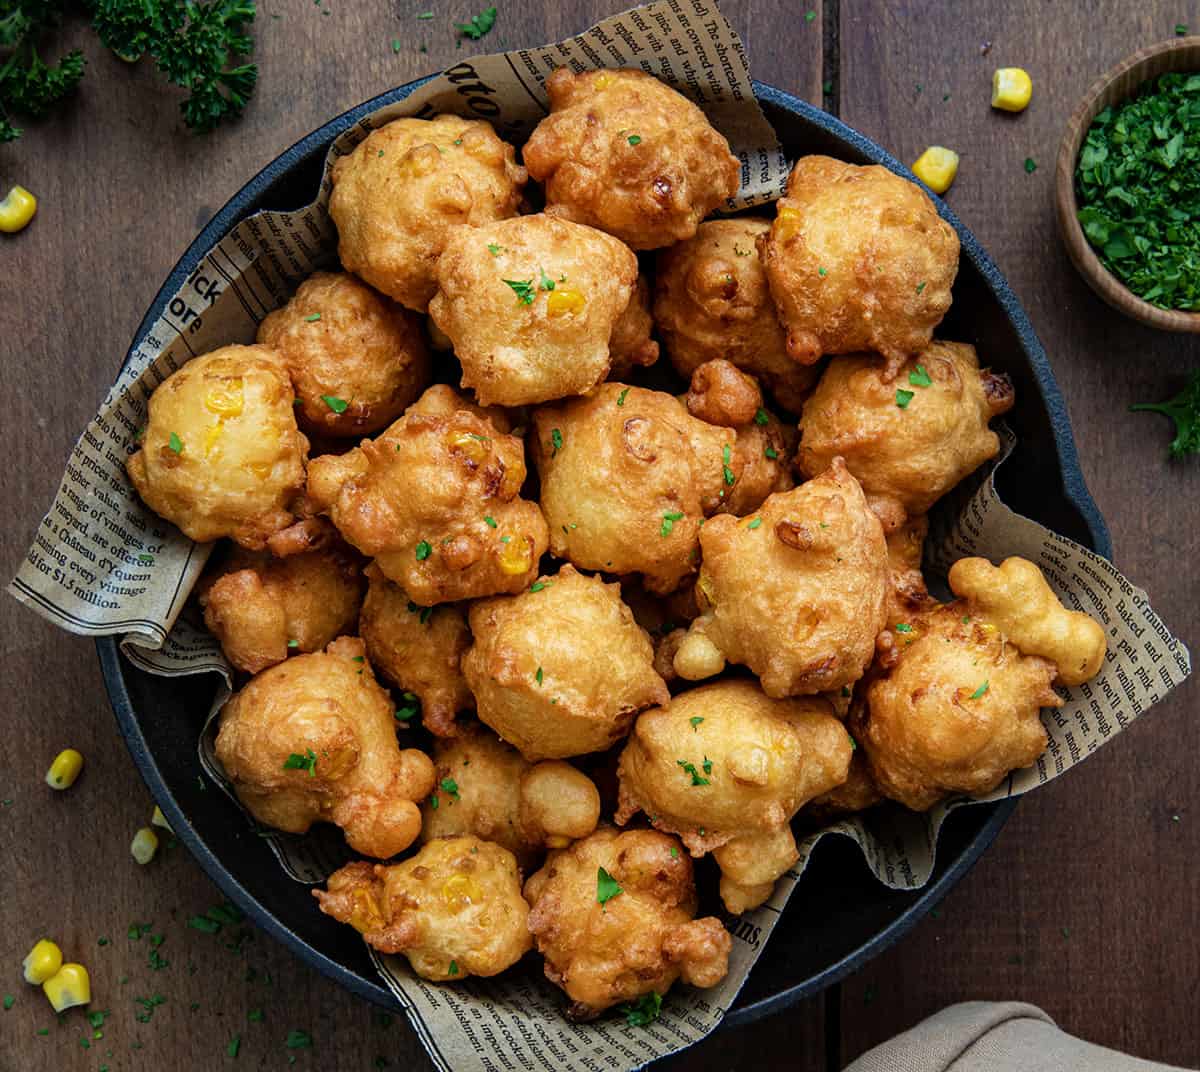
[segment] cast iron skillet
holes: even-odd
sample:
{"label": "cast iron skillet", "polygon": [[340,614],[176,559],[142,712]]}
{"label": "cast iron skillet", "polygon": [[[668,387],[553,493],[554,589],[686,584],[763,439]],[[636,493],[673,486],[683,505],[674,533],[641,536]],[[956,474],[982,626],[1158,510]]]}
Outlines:
{"label": "cast iron skillet", "polygon": [[[234,804],[202,777],[195,745],[214,690],[211,676],[165,679],[138,670],[120,655],[114,638],[97,641],[103,674],[121,732],[142,775],[176,833],[223,892],[258,925],[306,961],[358,995],[394,1009],[397,1003],[378,980],[358,935],[317,912],[308,888],[288,879]],[[942,830],[934,878],[921,892],[888,891],[869,873],[855,845],[831,836],[820,843],[781,923],[725,1023],[743,1024],[817,993],[861,966],[907,932],[974,864],[1015,808],[1016,799],[956,810]],[[1018,405],[1006,418],[1019,439],[1017,449],[998,473],[1000,493],[1012,507],[1108,557],[1111,539],[1080,472],[1065,404],[1033,328],[1000,272],[968,230],[938,201],[939,213],[957,230],[963,249],[952,310],[939,335],[975,343],[992,366],[1007,372],[1015,383]],[[207,250],[239,222],[256,211],[297,209],[313,199],[329,142],[366,113],[408,96],[423,80],[394,89],[334,119],[287,150],[244,186],[198,235],[164,283],[139,328],[133,348]],[[790,158],[815,151],[855,162],[882,164],[912,179],[911,173],[875,143],[800,99],[756,81],[755,91]]]}

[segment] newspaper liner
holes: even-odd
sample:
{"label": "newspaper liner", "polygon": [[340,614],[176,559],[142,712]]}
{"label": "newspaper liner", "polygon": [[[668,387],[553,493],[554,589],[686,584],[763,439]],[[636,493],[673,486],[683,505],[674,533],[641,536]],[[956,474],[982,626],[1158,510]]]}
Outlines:
{"label": "newspaper liner", "polygon": [[[391,118],[447,112],[489,119],[506,138],[520,143],[547,110],[541,82],[553,68],[642,67],[694,99],[727,137],[742,162],[741,189],[727,207],[733,211],[773,199],[781,194],[788,164],[754,98],[742,43],[711,1],[659,0],[615,16],[560,44],[466,60],[345,131],[331,149],[317,202],[295,212],[261,212],[236,227],[201,261],[135,350],[69,457],[62,483],[9,592],[69,632],[122,636],[123,652],[143,670],[168,675],[217,671],[224,679],[200,740],[201,759],[210,776],[231,791],[212,753],[213,717],[229,692],[230,670],[214,640],[183,608],[211,548],[193,543],[142,505],[123,473],[152,390],[191,357],[234,341],[252,342],[258,321],[285,301],[312,269],[335,261],[336,236],[327,212],[328,164]],[[619,1016],[577,1026],[561,1017],[562,996],[544,980],[534,957],[499,978],[436,988],[411,975],[404,959],[371,954],[386,984],[403,1007],[434,1062],[442,1069],[630,1070],[679,1050],[713,1031],[736,997],[821,837],[834,832],[855,840],[878,880],[893,888],[916,889],[930,879],[939,829],[950,811],[974,801],[955,797],[922,816],[889,807],[834,824],[799,840],[800,860],[780,881],[769,903],[726,924],[735,937],[728,978],[708,991],[678,988],[651,1025],[632,1029]],[[1065,605],[1092,614],[1109,632],[1104,670],[1088,684],[1063,691],[1065,706],[1042,714],[1051,742],[1036,766],[1012,774],[987,800],[1023,793],[1056,777],[1118,733],[1190,673],[1189,655],[1149,606],[1146,597],[1099,556],[1008,509],[998,498],[990,472],[978,475],[940,506],[929,541],[926,566],[934,577],[963,555],[1023,556],[1038,564]],[[299,882],[318,883],[348,856],[344,842],[331,827],[302,838],[260,830],[286,871]]]}

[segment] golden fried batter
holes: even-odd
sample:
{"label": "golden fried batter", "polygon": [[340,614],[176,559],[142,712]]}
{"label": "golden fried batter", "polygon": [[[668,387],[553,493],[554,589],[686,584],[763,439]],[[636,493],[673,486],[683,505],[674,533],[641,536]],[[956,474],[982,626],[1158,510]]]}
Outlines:
{"label": "golden fried batter", "polygon": [[279,558],[269,554],[235,549],[202,579],[198,593],[206,627],[217,637],[227,658],[237,669],[253,674],[285,660],[291,654],[319,652],[340,635],[354,633],[365,587],[361,559],[340,542],[330,547]]}
{"label": "golden fried batter", "polygon": [[759,511],[740,519],[722,514],[708,521],[701,532],[702,564],[696,590],[703,611],[675,656],[675,668],[682,677],[695,680],[718,674],[727,660],[746,665],[761,678],[763,690],[772,697],[833,691],[856,682],[872,659],[877,634],[884,628],[889,575],[887,551],[881,526],[869,507],[858,483],[837,458],[829,471],[788,492],[770,496]]}
{"label": "golden fried batter", "polygon": [[730,427],[751,424],[763,406],[763,397],[756,380],[740,370],[731,362],[723,358],[716,358],[701,364],[692,373],[686,399],[686,407],[691,415],[709,423]]}
{"label": "golden fried batter", "polygon": [[691,101],[648,74],[631,69],[589,71],[577,74],[560,67],[545,82],[552,112],[533,131],[522,152],[525,164],[534,180],[545,183],[547,213],[605,230],[635,249],[655,249],[693,236],[700,221],[738,191],[740,165],[725,139]]}
{"label": "golden fried batter", "polygon": [[720,512],[742,516],[759,508],[770,494],[791,490],[795,485],[790,466],[798,436],[794,426],[782,424],[777,417],[760,407],[749,422],[736,427],[736,439],[729,464],[735,481],[730,485],[726,474],[724,495],[716,509]]}
{"label": "golden fried batter", "polygon": [[825,701],[816,697],[770,700],[754,681],[728,680],[688,691],[640,715],[619,762],[620,804],[615,821],[623,825],[641,809],[656,828],[680,835],[690,853],[698,857],[713,850],[722,869],[721,893],[727,909],[735,915],[760,904],[770,896],[776,879],[799,858],[788,824],[801,805],[846,780],[852,749],[850,738]]}
{"label": "golden fried batter", "polygon": [[851,731],[868,758],[873,777],[884,795],[920,812],[951,793],[983,794],[993,790],[1011,770],[1032,764],[1046,748],[1047,737],[1039,716],[1039,708],[1060,706],[1062,701],[1049,686],[1057,673],[1054,663],[1042,657],[1023,655],[993,623],[971,614],[966,603],[956,602],[919,616],[898,633],[884,662],[892,664],[865,688],[865,702],[851,713]]}
{"label": "golden fried batter", "polygon": [[857,166],[823,156],[805,156],[795,164],[769,233],[759,238],[759,248],[770,289],[787,335],[787,353],[800,364],[813,364],[823,355],[872,350],[887,358],[886,379],[893,379],[904,361],[924,350],[951,303],[951,288],[958,269],[959,239],[921,188],[881,166]]}
{"label": "golden fried batter", "polygon": [[474,700],[460,669],[461,657],[471,643],[464,610],[453,603],[425,608],[410,600],[400,586],[388,580],[377,564],[373,563],[365,570],[369,585],[359,622],[359,631],[372,664],[383,677],[399,688],[415,695],[421,706],[421,720],[426,729],[438,736],[452,736],[456,733],[455,714],[474,707]]}
{"label": "golden fried batter", "polygon": [[450,231],[436,269],[438,290],[428,305],[431,318],[450,340],[463,369],[462,386],[473,388],[481,404],[525,405],[583,393],[603,379],[610,368],[609,344],[616,324],[631,300],[637,275],[637,257],[617,239],[591,228],[539,214]]}
{"label": "golden fried batter", "polygon": [[923,550],[928,528],[928,520],[923,514],[908,519],[904,524],[886,534],[890,576],[887,619],[888,628],[911,620],[913,616],[936,606],[936,601],[929,594],[922,571]]}
{"label": "golden fried batter", "polygon": [[300,403],[296,416],[303,430],[317,436],[361,436],[380,431],[400,415],[430,383],[430,363],[420,319],[372,290],[353,276],[343,273],[317,272],[310,276],[286,305],[267,316],[258,329],[257,342],[274,348],[285,360]]}
{"label": "golden fried batter", "polygon": [[743,217],[702,222],[693,238],[662,251],[657,258],[656,290],[653,314],[668,357],[678,373],[689,380],[698,367],[719,357],[760,378],[779,404],[796,414],[818,375],[817,370],[788,357],[785,333],[780,325],[759,256],[756,240],[770,229],[770,222],[761,218]]}
{"label": "golden fried batter", "polygon": [[298,656],[257,674],[222,707],[215,752],[242,803],[260,823],[292,833],[306,833],[314,821],[326,821],[341,827],[351,848],[366,855],[385,859],[407,848],[420,832],[420,813],[416,803],[433,789],[433,763],[417,749],[401,750],[396,742],[393,700],[375,679],[360,639],[343,636],[329,645],[325,652]]}
{"label": "golden fried batter", "polygon": [[228,536],[248,549],[261,549],[272,534],[292,524],[291,502],[303,488],[309,441],[298,431],[292,403],[292,388],[281,357],[265,346],[227,346],[193,359],[157,386],[148,403],[148,419],[139,448],[125,462],[129,479],[148,507],[175,525],[192,540],[204,543]]}
{"label": "golden fried batter", "polygon": [[636,281],[633,293],[624,311],[617,319],[609,342],[610,362],[608,378],[614,380],[624,380],[635,367],[647,367],[655,364],[659,356],[659,344],[651,338],[653,323],[650,307],[650,286],[645,274],[640,274]]}
{"label": "golden fried batter", "polygon": [[988,426],[989,419],[1011,409],[1015,397],[1007,376],[980,369],[975,350],[971,345],[935,341],[900,367],[901,376],[893,381],[886,378],[886,360],[875,355],[852,355],[831,362],[803,409],[798,466],[809,477],[827,468],[835,455],[843,457],[888,531],[909,517],[926,513],[934,503],[972,471],[999,452],[999,438]]}
{"label": "golden fried batter", "polygon": [[1095,676],[1103,664],[1106,652],[1106,636],[1102,626],[1086,614],[1067,610],[1057,598],[1037,566],[1023,558],[1009,557],[997,568],[983,558],[966,558],[955,562],[949,573],[950,587],[955,594],[966,599],[971,613],[979,615],[994,625],[1024,654],[1041,656],[1056,664],[1056,682],[1066,686],[1079,685]]}
{"label": "golden fried batter", "polygon": [[550,527],[551,553],[582,568],[620,574],[641,573],[649,590],[660,593],[672,591],[696,567],[699,524],[704,515],[717,507],[726,495],[725,471],[737,478],[730,464],[736,436],[730,431],[693,419],[679,401],[666,393],[606,382],[585,397],[539,408],[533,415],[534,455],[541,480],[541,505]]}
{"label": "golden fried batter", "polygon": [[431,119],[399,118],[374,131],[350,153],[334,162],[329,210],[339,234],[338,254],[343,266],[379,290],[412,309],[424,312],[435,290],[434,269],[450,228],[461,225],[479,226],[516,215],[527,176],[524,168],[516,164],[514,148],[500,139],[487,122],[442,114]]}
{"label": "golden fried batter", "polygon": [[859,748],[853,753],[846,782],[812,799],[800,812],[800,817],[816,824],[823,824],[869,809],[884,799],[873,779],[864,749]]}
{"label": "golden fried batter", "polygon": [[618,831],[606,826],[572,846],[552,853],[543,868],[528,879],[523,892],[531,907],[528,924],[545,962],[545,974],[572,1000],[567,1014],[574,1020],[588,1020],[616,1003],[631,1001],[652,992],[662,995],[678,980],[697,987],[713,987],[726,976],[732,940],[716,917],[695,918],[697,903],[691,860],[674,838],[651,830]]}
{"label": "golden fried batter", "polygon": [[473,644],[462,659],[462,670],[474,694],[479,718],[532,761],[573,756],[606,749],[626,735],[637,711],[667,700],[666,683],[653,671],[653,649],[649,638],[620,598],[619,585],[581,574],[565,564],[555,577],[541,577],[527,593],[473,603],[469,613]]}
{"label": "golden fried batter", "polygon": [[440,838],[425,844],[417,854],[394,866],[374,865],[361,861],[347,864],[329,877],[326,890],[312,890],[323,912],[359,930],[367,944],[386,954],[404,953],[418,976],[436,982],[455,982],[472,976],[491,977],[516,963],[533,944],[527,924],[529,908],[521,893],[520,873],[513,855],[504,848],[470,836]]}
{"label": "golden fried batter", "polygon": [[548,543],[546,524],[537,505],[518,497],[526,474],[523,441],[502,433],[475,409],[465,407],[447,415],[427,415],[420,401],[383,433],[343,456],[315,458],[310,471],[309,498],[316,507],[327,509],[342,535],[363,553],[374,556],[383,573],[402,587],[408,598],[422,607],[498,593],[522,591],[537,577],[538,562]]}
{"label": "golden fried batter", "polygon": [[545,760],[533,765],[483,726],[469,725],[455,738],[434,742],[436,788],[423,805],[422,841],[455,834],[471,834],[508,848],[522,865],[531,863],[546,848],[560,848],[593,832],[600,817],[600,796],[591,779],[563,760]]}

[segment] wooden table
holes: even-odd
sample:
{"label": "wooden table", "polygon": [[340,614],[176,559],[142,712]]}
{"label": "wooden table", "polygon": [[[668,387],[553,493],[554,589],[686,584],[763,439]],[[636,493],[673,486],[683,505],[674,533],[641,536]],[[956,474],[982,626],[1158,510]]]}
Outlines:
{"label": "wooden table", "polygon": [[[931,142],[957,148],[963,166],[948,201],[1006,271],[1048,349],[1072,412],[1086,478],[1112,529],[1118,565],[1149,591],[1165,620],[1185,639],[1200,637],[1195,565],[1200,558],[1200,462],[1167,464],[1165,419],[1126,412],[1129,403],[1172,395],[1198,361],[1196,340],[1148,332],[1111,314],[1073,274],[1057,238],[1050,199],[1059,126],[1096,74],[1140,46],[1171,37],[1188,4],[1118,2],[826,0],[810,20],[788,0],[726,0],[723,8],[746,39],[756,77],[821,102],[908,162]],[[0,907],[0,991],[17,999],[0,1017],[0,1070],[224,1068],[228,1041],[241,1036],[240,1067],[309,1067],[334,1071],[429,1066],[413,1037],[261,937],[235,950],[184,923],[220,898],[182,848],[142,870],[127,855],[131,833],[148,819],[152,803],[116,733],[91,642],[65,636],[10,602],[2,615],[7,743],[0,751],[0,853],[7,867]],[[0,241],[0,396],[4,401],[2,572],[11,576],[57,483],[67,452],[104,391],[149,300],[191,236],[240,185],[291,142],[353,103],[475,52],[557,39],[627,5],[621,0],[503,5],[491,36],[458,52],[451,24],[476,10],[431,0],[262,0],[255,32],[262,80],[244,121],[205,138],[189,137],[177,119],[176,97],[145,64],[125,66],[75,25],[63,41],[85,41],[89,66],[81,95],[64,113],[0,150],[0,187],[21,181],[42,199],[38,218],[23,235]],[[1018,998],[1042,1005],[1069,1032],[1175,1065],[1200,1063],[1199,955],[1194,923],[1200,915],[1200,792],[1194,772],[1200,737],[1193,684],[1081,769],[1024,801],[994,846],[930,920],[839,988],[755,1026],[723,1032],[673,1064],[679,1068],[832,1069],[948,1003],[971,998]],[[45,932],[92,968],[96,1009],[112,1010],[98,1041],[77,1012],[58,1024],[40,995],[20,981],[20,957]],[[998,65],[1024,65],[1035,79],[1034,103],[1024,115],[1007,118],[988,109],[991,71]],[[51,756],[68,744],[84,751],[88,768],[72,792],[52,795],[40,781]],[[133,923],[152,923],[171,967],[150,971],[149,942],[126,937]],[[309,1030],[317,1048],[290,1052],[282,1041],[291,1028]],[[166,996],[148,1024],[136,1021],[134,998]]]}

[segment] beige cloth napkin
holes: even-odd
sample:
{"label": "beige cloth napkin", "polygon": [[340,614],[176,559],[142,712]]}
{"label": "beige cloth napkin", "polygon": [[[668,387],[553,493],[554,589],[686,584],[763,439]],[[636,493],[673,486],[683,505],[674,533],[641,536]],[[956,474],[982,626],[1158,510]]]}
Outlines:
{"label": "beige cloth napkin", "polygon": [[1041,1009],[1025,1003],[968,1002],[952,1005],[891,1040],[871,1050],[849,1065],[843,1072],[1184,1072],[1188,1070],[1135,1058],[1078,1039],[1061,1031]]}

